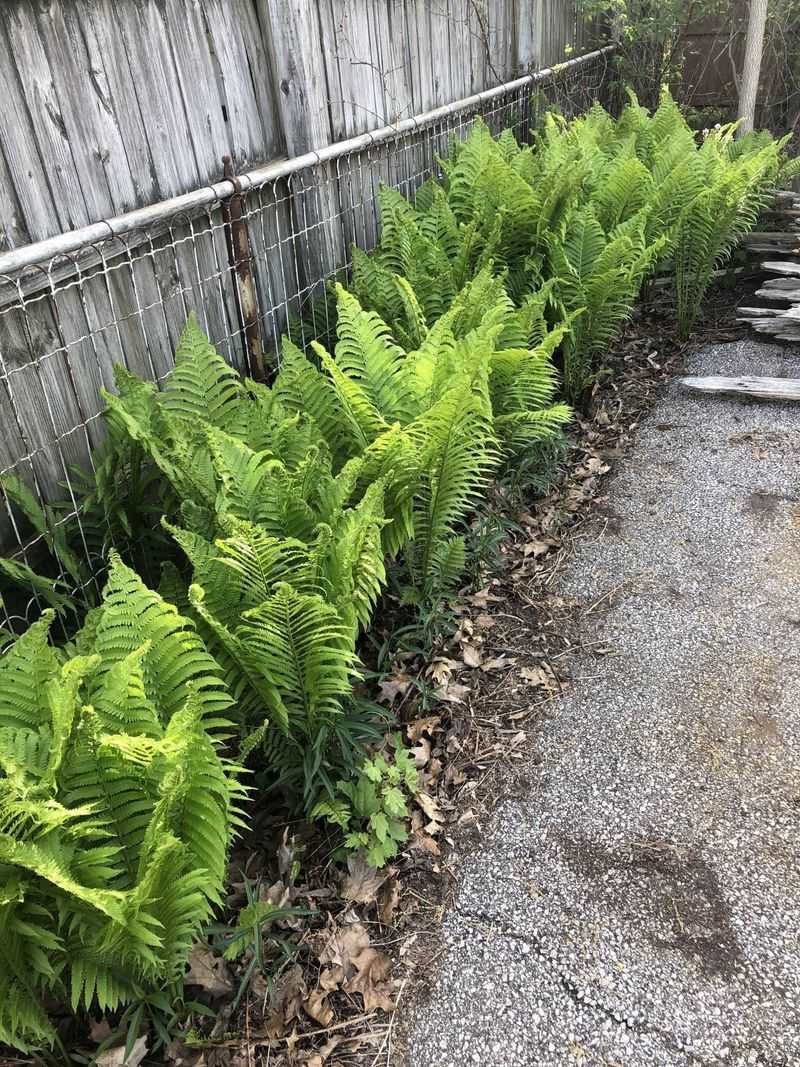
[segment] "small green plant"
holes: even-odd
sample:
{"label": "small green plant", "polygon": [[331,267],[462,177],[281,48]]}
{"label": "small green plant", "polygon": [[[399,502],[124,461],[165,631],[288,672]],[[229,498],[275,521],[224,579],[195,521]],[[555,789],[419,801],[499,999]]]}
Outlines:
{"label": "small green plant", "polygon": [[344,834],[343,848],[345,852],[361,853],[371,867],[382,867],[397,854],[399,844],[407,839],[406,821],[409,817],[408,798],[418,790],[418,774],[413,759],[404,745],[400,734],[395,732],[392,736],[393,754],[389,759],[383,752],[365,760],[352,780],[337,782],[335,795],[317,804],[312,813],[313,818],[324,818],[330,823],[341,828]]}
{"label": "small green plant", "polygon": [[247,903],[239,912],[235,925],[215,924],[207,928],[205,932],[214,935],[225,960],[234,961],[244,958],[246,964],[233,1005],[234,1009],[245,993],[255,973],[260,973],[268,979],[294,959],[297,952],[297,945],[271,928],[273,924],[284,920],[307,916],[312,914],[309,910],[278,905],[265,898],[261,881],[245,878],[244,886]]}

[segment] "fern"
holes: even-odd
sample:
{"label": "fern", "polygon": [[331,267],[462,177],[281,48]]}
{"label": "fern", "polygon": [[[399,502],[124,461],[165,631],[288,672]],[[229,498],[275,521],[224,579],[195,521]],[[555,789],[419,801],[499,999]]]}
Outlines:
{"label": "fern", "polygon": [[59,998],[79,1007],[108,1011],[179,976],[198,930],[221,895],[229,842],[241,792],[235,767],[222,761],[209,726],[216,728],[230,701],[221,684],[217,665],[206,653],[192,627],[114,557],[103,601],[75,646],[86,647],[87,655],[56,649],[47,641],[53,613],[45,613],[0,660],[0,944],[6,965],[0,975],[0,1040],[28,1050],[54,1041],[54,1033],[44,1003]]}

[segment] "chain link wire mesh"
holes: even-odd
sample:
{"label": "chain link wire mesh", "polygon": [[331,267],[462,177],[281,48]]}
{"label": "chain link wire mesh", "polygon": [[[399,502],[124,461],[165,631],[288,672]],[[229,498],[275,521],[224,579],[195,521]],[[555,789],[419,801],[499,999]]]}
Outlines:
{"label": "chain link wire mesh", "polygon": [[[54,588],[92,600],[99,589],[108,542],[101,543],[85,529],[81,511],[82,488],[103,435],[103,390],[112,390],[115,363],[157,384],[168,374],[183,325],[192,310],[220,353],[237,369],[251,374],[240,316],[236,273],[231,269],[224,203],[219,200],[191,212],[157,213],[147,228],[93,243],[12,274],[0,274],[0,553],[45,575]],[[283,334],[302,344],[327,330],[323,297],[328,278],[348,271],[350,247],[374,248],[380,229],[377,194],[382,181],[410,197],[424,180],[439,173],[438,158],[447,154],[452,138],[465,138],[479,115],[496,134],[509,127],[525,143],[548,108],[572,117],[603,97],[608,54],[595,53],[502,89],[481,103],[441,110],[414,120],[412,128],[353,149],[343,143],[341,153],[308,167],[285,165],[282,176],[251,186],[240,199],[249,237],[248,267],[255,288],[258,322],[267,367],[278,367]],[[22,593],[0,574],[0,626],[13,632],[27,624],[46,604],[44,590]],[[46,526],[37,530],[8,487],[15,478],[24,484],[46,513]],[[86,575],[77,582],[59,549],[61,530]]]}

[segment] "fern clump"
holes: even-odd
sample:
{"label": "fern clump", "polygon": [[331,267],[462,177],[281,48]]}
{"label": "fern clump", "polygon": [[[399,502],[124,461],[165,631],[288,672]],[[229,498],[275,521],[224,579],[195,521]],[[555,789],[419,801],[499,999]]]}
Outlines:
{"label": "fern clump", "polygon": [[0,938],[4,963],[0,978],[0,1041],[28,1050],[55,1040],[44,1002],[60,998],[76,1009],[107,1011],[181,976],[190,946],[222,895],[228,849],[241,792],[236,767],[221,758],[218,739],[231,704],[218,668],[189,623],[114,556],[103,598],[71,645],[58,649],[47,639],[54,612],[50,609],[0,657]]}

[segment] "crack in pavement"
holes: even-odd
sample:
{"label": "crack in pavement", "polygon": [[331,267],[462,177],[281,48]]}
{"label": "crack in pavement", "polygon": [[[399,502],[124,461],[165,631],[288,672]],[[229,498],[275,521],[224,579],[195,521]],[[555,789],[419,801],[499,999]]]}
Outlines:
{"label": "crack in pavement", "polygon": [[710,1060],[698,1055],[691,1043],[682,1040],[671,1033],[649,1022],[642,1011],[632,1015],[623,1014],[585,992],[571,976],[559,967],[555,955],[545,950],[540,939],[534,935],[518,933],[501,920],[482,912],[463,908],[457,902],[451,910],[465,922],[480,924],[492,931],[497,931],[509,941],[522,943],[530,948],[577,1006],[595,1011],[617,1025],[624,1027],[630,1032],[658,1037],[669,1050],[684,1053],[691,1056],[695,1064],[708,1065],[719,1064],[719,1059]]}

